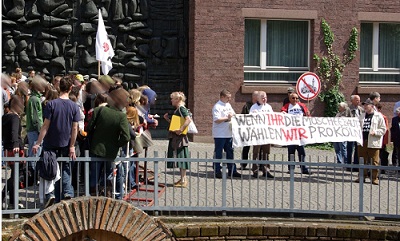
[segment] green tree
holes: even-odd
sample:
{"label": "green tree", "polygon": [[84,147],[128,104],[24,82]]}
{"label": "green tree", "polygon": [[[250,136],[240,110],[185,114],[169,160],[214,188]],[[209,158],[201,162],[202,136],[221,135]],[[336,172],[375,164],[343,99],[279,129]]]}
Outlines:
{"label": "green tree", "polygon": [[324,43],[327,49],[327,54],[321,57],[316,54],[314,54],[313,58],[316,62],[317,67],[316,72],[321,80],[322,87],[319,97],[321,101],[325,103],[324,116],[329,117],[335,116],[337,112],[337,105],[346,99],[341,91],[342,86],[341,85],[344,68],[353,60],[356,55],[356,52],[358,48],[358,33],[357,28],[353,27],[349,38],[346,53],[343,54],[343,59],[333,52],[332,46],[334,41],[334,35],[328,23],[322,18],[321,26],[324,37]]}

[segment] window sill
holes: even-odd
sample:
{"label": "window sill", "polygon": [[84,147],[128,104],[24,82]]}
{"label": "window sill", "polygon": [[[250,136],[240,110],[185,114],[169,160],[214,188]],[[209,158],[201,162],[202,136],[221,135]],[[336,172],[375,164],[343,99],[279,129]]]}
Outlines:
{"label": "window sill", "polygon": [[361,86],[357,86],[357,93],[360,94],[369,94],[374,91],[375,91],[381,94],[393,94],[398,95],[399,92],[400,94],[400,85],[389,85],[385,86],[381,85],[380,86],[366,85],[359,85]]}
{"label": "window sill", "polygon": [[241,94],[251,94],[255,91],[264,91],[268,94],[286,94],[287,92],[288,87],[292,87],[295,88],[296,86],[297,85],[284,84],[280,85],[266,84],[260,84],[258,85],[241,85]]}

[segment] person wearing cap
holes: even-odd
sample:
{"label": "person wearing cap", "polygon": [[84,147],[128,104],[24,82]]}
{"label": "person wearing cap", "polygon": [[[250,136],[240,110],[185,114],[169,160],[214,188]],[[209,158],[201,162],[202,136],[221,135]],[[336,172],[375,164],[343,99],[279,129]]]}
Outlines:
{"label": "person wearing cap", "polygon": [[[358,147],[358,154],[360,159],[363,158],[364,164],[369,165],[379,166],[379,151],[382,145],[383,139],[386,129],[385,121],[383,117],[379,112],[375,110],[374,102],[369,98],[362,103],[365,112],[360,116],[360,123],[362,131],[363,140],[363,144]],[[373,169],[371,172],[371,183],[374,185],[379,185],[378,176],[378,169]],[[368,175],[368,170],[364,169],[363,177],[364,182]],[[356,179],[355,182],[360,182],[360,179]]]}
{"label": "person wearing cap", "polygon": [[293,87],[288,87],[287,92],[288,96],[283,100],[283,105],[281,106],[284,106],[289,103],[290,103],[290,99],[288,98],[290,98],[290,94],[294,93],[295,91]]}
{"label": "person wearing cap", "polygon": [[79,84],[75,83],[78,87],[79,85],[79,93],[78,97],[77,102],[76,102],[81,110],[84,111],[83,103],[84,103],[86,98],[86,94],[83,93],[83,91],[85,88],[85,84],[83,75],[79,74],[76,74],[75,77],[75,79],[79,81]]}
{"label": "person wearing cap", "polygon": [[76,74],[75,77],[75,79],[79,81],[80,83],[84,82],[83,75],[79,74]]}

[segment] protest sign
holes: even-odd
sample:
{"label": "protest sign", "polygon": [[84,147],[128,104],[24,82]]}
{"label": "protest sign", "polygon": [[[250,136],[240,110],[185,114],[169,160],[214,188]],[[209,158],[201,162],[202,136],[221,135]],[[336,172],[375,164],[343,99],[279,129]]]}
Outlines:
{"label": "protest sign", "polygon": [[358,118],[336,117],[307,117],[299,115],[292,115],[290,114],[270,112],[271,113],[238,114],[232,118],[233,147],[237,147],[257,145],[267,144],[288,145],[303,145],[315,143],[354,141],[362,144],[362,132]]}

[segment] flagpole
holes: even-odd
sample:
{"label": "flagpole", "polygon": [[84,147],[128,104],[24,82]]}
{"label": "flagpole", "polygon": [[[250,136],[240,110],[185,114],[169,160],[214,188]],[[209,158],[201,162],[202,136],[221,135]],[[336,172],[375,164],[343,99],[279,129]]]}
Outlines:
{"label": "flagpole", "polygon": [[98,81],[100,78],[100,69],[101,61],[98,61]]}

